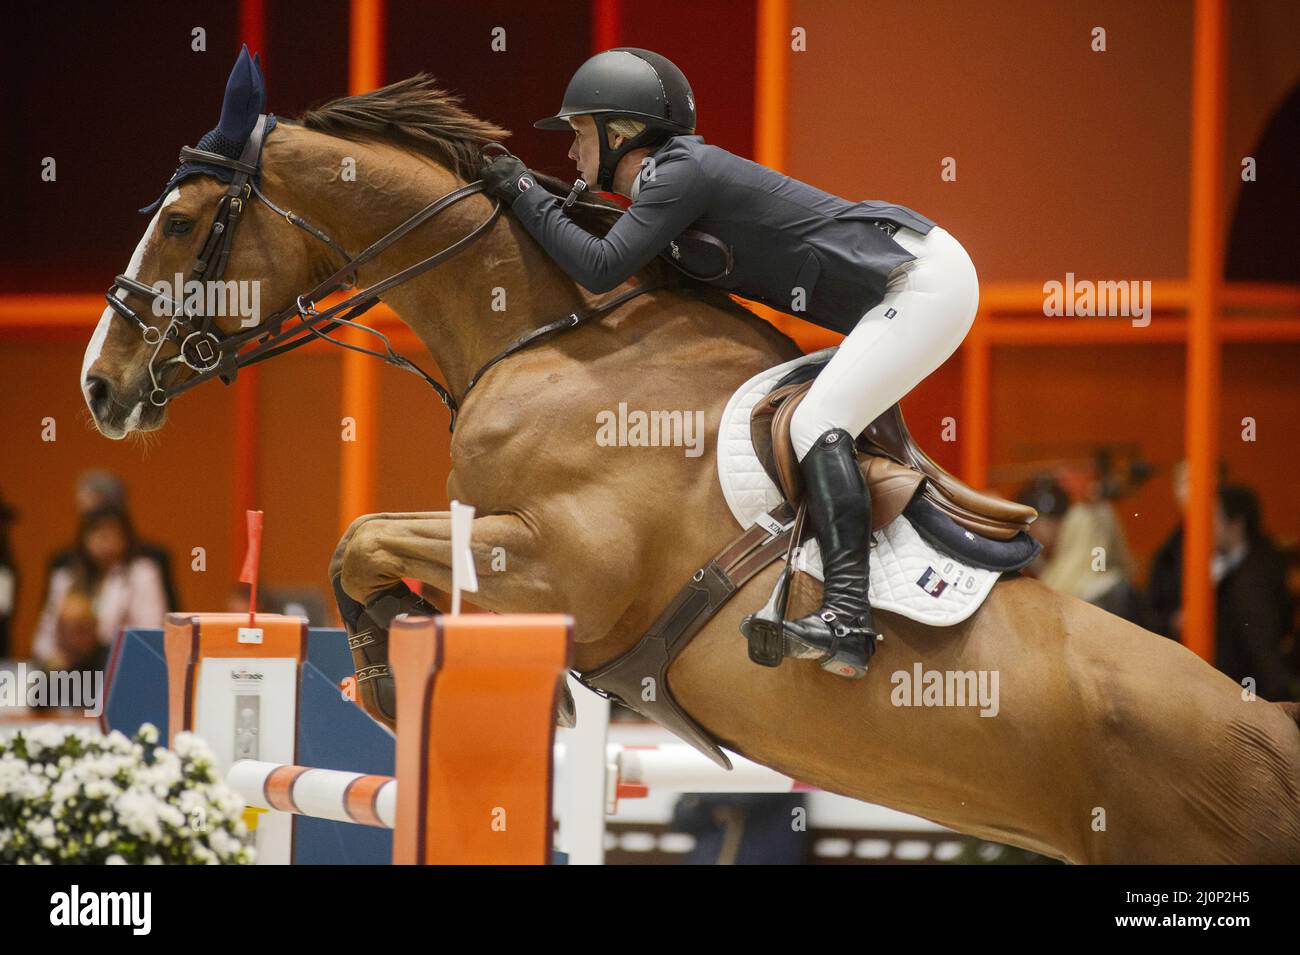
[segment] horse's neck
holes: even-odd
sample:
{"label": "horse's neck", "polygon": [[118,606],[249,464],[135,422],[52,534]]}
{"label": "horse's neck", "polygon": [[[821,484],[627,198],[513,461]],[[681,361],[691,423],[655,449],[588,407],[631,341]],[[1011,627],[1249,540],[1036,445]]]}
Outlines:
{"label": "horse's neck", "polygon": [[[506,344],[530,330],[589,304],[590,297],[567,278],[511,217],[503,208],[496,223],[460,253],[382,297],[424,343],[453,394],[460,398],[470,377]],[[464,184],[439,165],[390,146],[348,141],[289,126],[282,153],[291,157],[293,169],[278,176],[280,189],[288,189],[296,210],[323,229],[355,255],[434,200]],[[492,201],[478,194],[454,204],[360,270],[358,287],[365,288],[459,241],[491,215]],[[355,168],[355,182],[344,178],[342,170]],[[323,183],[329,186],[305,188],[302,183]],[[328,259],[327,275],[338,263]]]}

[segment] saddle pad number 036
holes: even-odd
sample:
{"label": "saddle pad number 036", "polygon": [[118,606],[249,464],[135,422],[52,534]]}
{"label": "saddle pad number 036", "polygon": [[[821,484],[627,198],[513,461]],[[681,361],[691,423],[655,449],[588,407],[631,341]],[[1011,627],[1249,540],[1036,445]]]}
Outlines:
{"label": "saddle pad number 036", "polygon": [[[964,621],[979,608],[1000,576],[999,571],[970,567],[932,546],[917,533],[905,516],[901,515],[873,535],[870,564],[869,599],[873,607],[897,613],[928,626],[950,626]],[[750,438],[749,417],[754,406],[786,373],[805,363],[829,358],[833,348],[792,360],[756,375],[738,389],[726,406],[720,426],[717,460],[720,485],[735,519],[745,529],[783,499],[756,456]],[[822,580],[821,561],[816,540],[810,537],[794,555],[794,567]]]}

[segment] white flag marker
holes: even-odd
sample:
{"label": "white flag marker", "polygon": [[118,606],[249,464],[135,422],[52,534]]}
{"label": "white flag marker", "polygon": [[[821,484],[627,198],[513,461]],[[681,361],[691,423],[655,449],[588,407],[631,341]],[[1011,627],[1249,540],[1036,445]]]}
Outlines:
{"label": "white flag marker", "polygon": [[475,508],[453,500],[451,504],[451,521],[452,569],[453,586],[451,614],[457,616],[460,612],[460,597],[461,591],[477,592],[478,588],[470,543]]}

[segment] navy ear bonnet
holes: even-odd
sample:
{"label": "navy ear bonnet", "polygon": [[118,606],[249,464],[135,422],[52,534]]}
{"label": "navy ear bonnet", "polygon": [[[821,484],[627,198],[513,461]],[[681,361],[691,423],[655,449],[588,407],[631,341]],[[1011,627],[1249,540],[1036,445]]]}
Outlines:
{"label": "navy ear bonnet", "polygon": [[[246,44],[242,49],[228,80],[218,126],[203,135],[195,148],[238,160],[265,105],[265,91],[264,80],[260,71],[260,55],[250,57]],[[159,197],[151,204],[139,210],[143,214],[153,214],[176,185],[187,178],[198,175],[210,175],[229,185],[235,172],[225,167],[196,162],[184,162],[175,171]],[[275,115],[267,115],[266,134],[276,125]]]}

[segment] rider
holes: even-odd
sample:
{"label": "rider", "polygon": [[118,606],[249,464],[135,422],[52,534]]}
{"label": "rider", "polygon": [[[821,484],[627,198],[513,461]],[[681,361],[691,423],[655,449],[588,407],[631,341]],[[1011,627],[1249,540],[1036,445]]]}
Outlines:
{"label": "rider", "polygon": [[[855,457],[855,437],[953,353],[973,322],[979,294],[975,268],[959,243],[933,221],[905,207],[876,201],[849,202],[705,142],[695,131],[696,105],[685,75],[665,57],[641,48],[614,48],[591,57],[572,77],[559,112],[534,126],[576,134],[569,153],[584,180],[633,200],[603,239],[584,230],[564,212],[565,202],[535,185],[535,176],[514,155],[497,156],[480,169],[487,193],[502,197],[522,224],[572,278],[594,293],[612,290],[641,269],[690,226],[730,245],[733,267],[710,283],[847,335],[792,416],[791,433],[808,499],[808,513],[821,550],[825,584],[820,612],[784,623],[784,635],[800,653],[814,651],[825,670],[855,679],[864,675],[878,635],[867,598],[870,499]],[[782,636],[773,624],[751,617],[745,627],[767,627],[766,638]]]}

